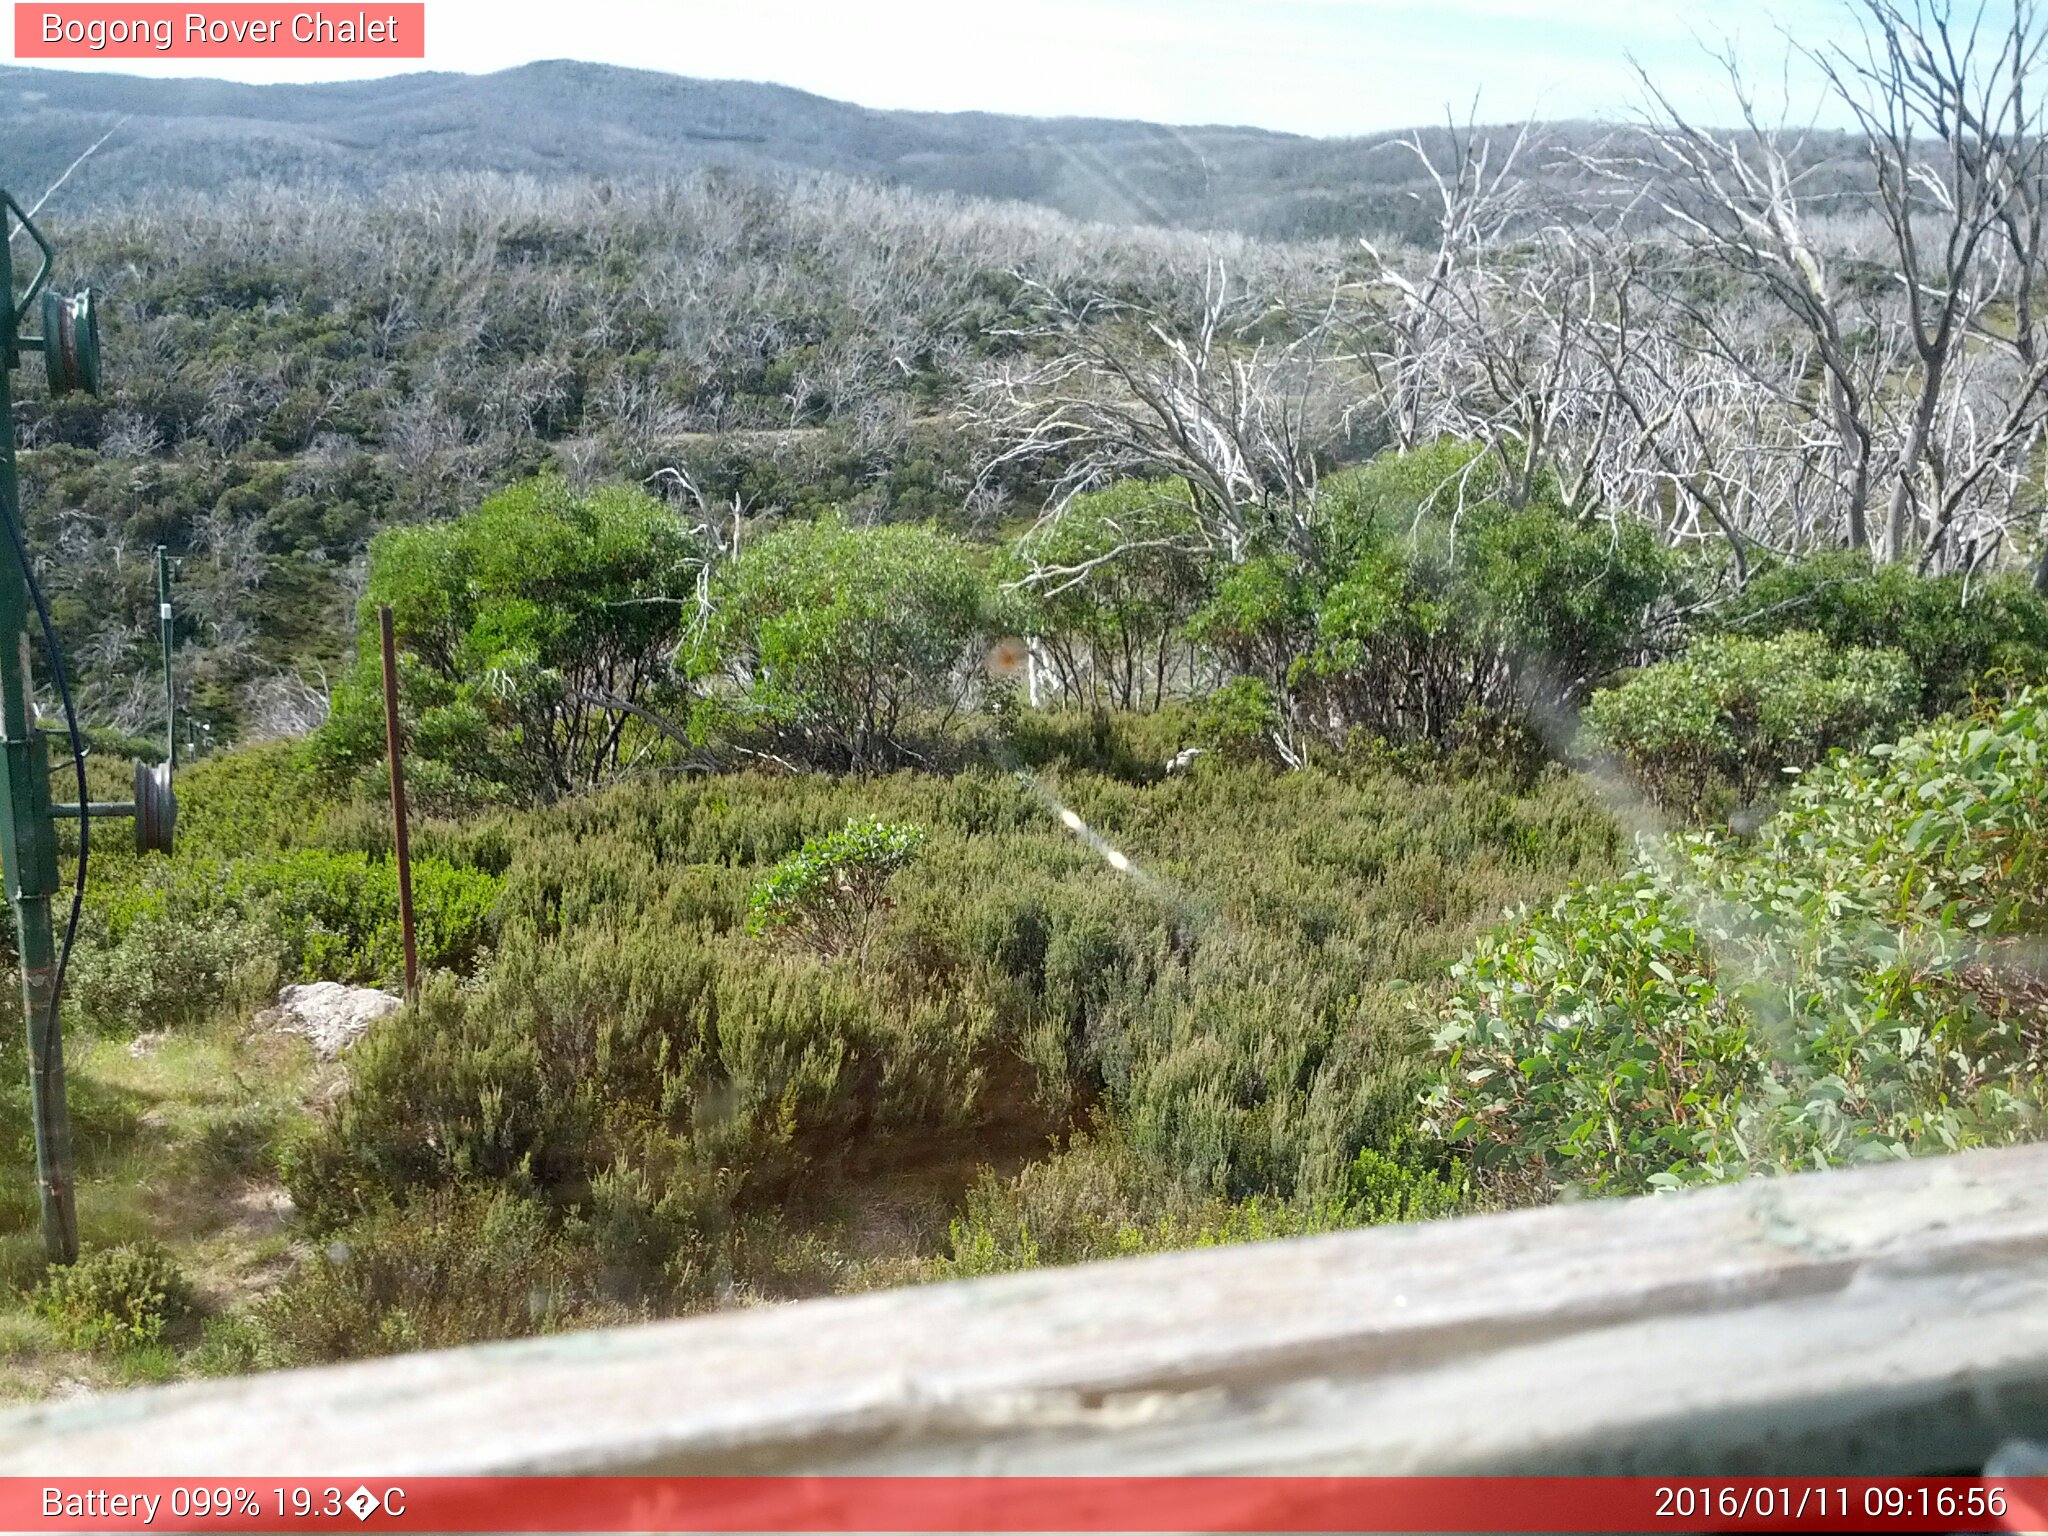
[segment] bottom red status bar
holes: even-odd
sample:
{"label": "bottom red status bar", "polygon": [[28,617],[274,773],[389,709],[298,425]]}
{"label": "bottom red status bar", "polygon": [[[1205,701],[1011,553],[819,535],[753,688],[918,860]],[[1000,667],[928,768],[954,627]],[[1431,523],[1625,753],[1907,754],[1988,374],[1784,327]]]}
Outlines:
{"label": "bottom red status bar", "polygon": [[1856,1479],[1060,1477],[545,1477],[423,1478],[355,1476],[311,1479],[0,1478],[0,1529],[66,1531],[778,1532],[1383,1532],[2048,1531],[2048,1479]]}

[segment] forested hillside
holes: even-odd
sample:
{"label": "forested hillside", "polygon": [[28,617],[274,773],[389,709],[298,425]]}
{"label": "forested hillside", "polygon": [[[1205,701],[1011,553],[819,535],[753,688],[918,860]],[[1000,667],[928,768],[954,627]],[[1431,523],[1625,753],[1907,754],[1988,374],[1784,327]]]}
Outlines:
{"label": "forested hillside", "polygon": [[[1179,236],[1077,229],[1031,210],[929,201],[830,179],[769,186],[710,176],[678,185],[617,190],[580,183],[442,179],[373,206],[324,194],[252,194],[197,208],[52,222],[70,263],[105,294],[106,348],[121,360],[105,399],[24,402],[22,470],[34,538],[65,553],[54,580],[63,624],[97,719],[135,730],[156,707],[145,693],[118,698],[150,644],[148,572],[129,557],[167,539],[178,556],[192,713],[221,740],[290,723],[298,692],[341,654],[354,593],[350,571],[377,527],[449,515],[506,481],[552,466],[578,483],[657,476],[667,495],[715,521],[843,507],[856,518],[986,524],[1004,478],[975,491],[987,437],[955,418],[974,365],[1020,345],[1004,333],[1028,322],[1020,268],[1175,298],[1200,249]],[[1217,253],[1256,272],[1315,260],[1313,254],[1225,243]]]}
{"label": "forested hillside", "polygon": [[[2048,148],[2023,49],[1946,58],[1887,0],[1867,4],[1893,70],[1838,83],[1872,112],[1851,142],[1666,119],[1576,159],[1563,196],[1538,134],[1443,133],[1412,148],[1425,216],[1392,230],[1290,239],[1075,221],[1047,209],[906,190],[839,174],[397,175],[376,190],[240,188],[52,211],[67,270],[102,290],[110,389],[96,401],[26,390],[19,425],[26,522],[85,713],[106,753],[159,729],[151,546],[173,553],[187,756],[177,856],[96,855],[68,1003],[87,1261],[46,1274],[26,1197],[5,1209],[3,1347],[23,1390],[330,1359],[897,1282],[1954,1150],[2036,1135],[2043,1105],[2048,567],[2040,482],[2048,413]],[[393,609],[425,988],[338,1054],[318,1054],[268,1007],[291,982],[396,986],[400,967],[376,611]],[[26,1167],[19,1062],[7,1057],[4,1151]],[[243,96],[192,86],[188,107],[244,111]]]}

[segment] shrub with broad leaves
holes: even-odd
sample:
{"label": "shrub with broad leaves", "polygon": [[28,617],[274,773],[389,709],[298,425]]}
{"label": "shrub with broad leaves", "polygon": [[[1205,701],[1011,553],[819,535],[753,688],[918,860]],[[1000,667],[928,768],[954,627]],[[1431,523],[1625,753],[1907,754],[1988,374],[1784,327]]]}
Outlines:
{"label": "shrub with broad leaves", "polygon": [[1276,744],[1282,727],[1282,709],[1272,688],[1256,677],[1236,677],[1213,691],[1202,701],[1195,725],[1195,736],[1199,746],[1232,762],[1273,761],[1277,756]]}
{"label": "shrub with broad leaves", "polygon": [[723,567],[711,588],[709,617],[686,646],[684,664],[697,695],[690,717],[691,736],[704,744],[747,742],[793,763],[866,772],[928,759],[910,743],[942,731],[970,695],[976,657],[989,628],[987,582],[969,547],[954,535],[919,526],[856,527],[835,516],[780,526]]}
{"label": "shrub with broad leaves", "polygon": [[1766,639],[1711,637],[1697,642],[1682,657],[1649,667],[1593,697],[1584,715],[1589,744],[1616,753],[1659,804],[1701,816],[1718,792],[1731,790],[1742,805],[1753,802],[1793,771],[1809,768],[1837,748],[1860,746],[1911,717],[1920,691],[1912,667],[1899,651],[1835,647],[1814,633],[1792,632]]}
{"label": "shrub with broad leaves", "polygon": [[1909,561],[1879,566],[1863,551],[1830,549],[1800,559],[1762,563],[1742,590],[1708,620],[1722,632],[1757,638],[1794,630],[1817,633],[1839,648],[1894,649],[1912,659],[1920,713],[1929,716],[1964,703],[1993,684],[2023,686],[2048,680],[2048,603],[2021,572],[1921,575]]}
{"label": "shrub with broad leaves", "polygon": [[1426,1097],[1431,1128],[1472,1161],[1482,1186],[1508,1199],[1540,1200],[1562,1190],[1622,1193],[2018,1140],[2037,1132],[2048,1091],[2048,1001],[2027,958],[2048,914],[2048,693],[2033,692],[1989,719],[1944,722],[1862,756],[1841,756],[1803,780],[1752,842],[1703,833],[1645,845],[1637,868],[1621,881],[1568,894],[1541,916],[1521,916],[1487,936],[1453,969],[1453,985],[1432,1010],[1438,1077]]}
{"label": "shrub with broad leaves", "polygon": [[878,914],[890,905],[888,886],[891,877],[914,860],[926,840],[921,827],[851,820],[843,830],[809,840],[775,867],[752,893],[748,923],[750,933],[782,933],[823,956],[863,948]]}

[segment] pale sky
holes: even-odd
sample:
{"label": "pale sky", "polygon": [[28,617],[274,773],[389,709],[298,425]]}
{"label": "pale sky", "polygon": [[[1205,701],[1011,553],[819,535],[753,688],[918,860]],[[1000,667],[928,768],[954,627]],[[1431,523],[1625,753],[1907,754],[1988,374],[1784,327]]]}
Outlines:
{"label": "pale sky", "polygon": [[[1635,55],[1683,110],[1715,122],[1728,120],[1726,83],[1702,46],[1733,44],[1758,80],[1780,95],[1786,32],[1810,44],[1854,33],[1847,0],[1743,0],[1678,5],[1666,0],[1013,0],[659,0],[427,0],[427,60],[396,67],[357,61],[118,61],[64,66],[261,81],[336,79],[431,69],[482,73],[540,59],[566,57],[706,77],[773,81],[873,107],[1136,118],[1173,123],[1239,123],[1314,134],[1348,134],[1442,120],[1448,105],[1462,118],[1476,91],[1483,120],[1628,115],[1642,97],[1627,61]],[[1794,116],[1809,116],[1818,94],[1803,76],[1790,89]],[[329,13],[375,11],[374,0],[328,4]]]}

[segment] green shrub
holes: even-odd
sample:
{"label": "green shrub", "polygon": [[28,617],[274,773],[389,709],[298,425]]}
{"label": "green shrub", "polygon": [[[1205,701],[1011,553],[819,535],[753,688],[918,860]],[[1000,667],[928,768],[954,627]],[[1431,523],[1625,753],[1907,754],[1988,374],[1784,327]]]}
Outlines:
{"label": "green shrub", "polygon": [[889,905],[889,879],[912,862],[927,839],[921,827],[851,820],[843,830],[811,840],[776,865],[751,894],[747,931],[756,934],[783,933],[825,957],[851,949],[864,949],[878,914]]}
{"label": "green shrub", "polygon": [[1453,971],[1454,984],[1432,1013],[1440,1069],[1428,1099],[1433,1130],[1473,1159],[1480,1181],[1502,1198],[1539,1199],[1562,1187],[1617,1193],[2014,1140],[2038,1128],[2043,1097],[2042,1008],[2023,954],[2048,917],[2048,695],[2031,693],[1989,721],[1944,722],[1865,756],[1842,756],[1804,778],[1752,843],[1698,834],[1651,846],[1626,880],[1570,893],[1544,914],[1492,931]]}
{"label": "green shrub", "polygon": [[960,1277],[1177,1249],[1298,1236],[1359,1226],[1437,1218],[1455,1213],[1470,1202],[1460,1169],[1448,1176],[1370,1147],[1362,1148],[1332,1195],[1287,1201],[1260,1193],[1234,1199],[1190,1193],[1159,1174],[1114,1128],[1098,1125],[1096,1134],[1004,1181],[985,1171],[967,1195],[964,1212],[951,1222],[941,1274]]}
{"label": "green shrub", "polygon": [[1050,668],[1049,690],[1065,700],[1099,709],[1157,708],[1163,703],[1179,630],[1202,595],[1203,575],[1193,509],[1185,482],[1129,480],[1074,499],[1056,515],[997,552],[996,575],[1015,590],[1007,621],[1039,640]]}
{"label": "green shrub", "polygon": [[1438,445],[1408,454],[1390,454],[1332,480],[1331,555],[1313,605],[1313,636],[1289,680],[1306,714],[1334,738],[1359,729],[1397,743],[1460,744],[1475,725],[1567,709],[1643,645],[1655,611],[1674,583],[1671,560],[1650,530],[1631,521],[1586,518],[1559,506],[1550,486],[1519,508],[1497,498],[1497,470],[1471,445]]}
{"label": "green shrub", "polygon": [[[395,861],[317,848],[307,848],[236,863],[227,890],[265,925],[284,974],[307,980],[330,980],[358,984],[388,984],[403,977],[403,951]],[[476,967],[489,941],[500,880],[479,870],[455,867],[429,854],[411,862],[417,950],[421,967],[469,972]]]}
{"label": "green shrub", "polygon": [[646,912],[541,941],[521,924],[510,928],[483,986],[428,985],[418,1007],[395,1016],[352,1050],[349,1092],[284,1158],[287,1187],[313,1223],[336,1227],[388,1200],[470,1179],[577,1204],[607,1171],[633,1167],[658,1180],[664,1222],[684,1234],[719,1224],[730,1201],[772,1197],[819,1152],[860,1128],[875,1138],[907,1125],[938,1135],[973,1118],[980,1061],[989,1046],[989,1008],[975,996],[936,992],[908,996],[814,964],[763,967],[752,947],[695,936]]}
{"label": "green shrub", "polygon": [[1651,530],[1627,520],[1593,518],[1563,508],[1547,483],[1523,506],[1501,499],[1498,467],[1474,443],[1440,443],[1410,453],[1392,453],[1329,477],[1319,490],[1317,547],[1305,552],[1253,548],[1243,559],[1211,574],[1208,595],[1183,626],[1185,636],[1229,673],[1266,683],[1279,707],[1288,754],[1298,760],[1311,740],[1341,746],[1356,732],[1398,745],[1471,746],[1532,714],[1537,724],[1577,703],[1589,688],[1640,651],[1677,580],[1674,564]]}
{"label": "green shrub", "polygon": [[1313,641],[1317,604],[1316,573],[1296,557],[1274,553],[1257,554],[1215,576],[1211,593],[1183,626],[1187,638],[1221,659],[1228,671],[1265,684],[1277,699],[1285,697],[1299,662]]}
{"label": "green shrub", "polygon": [[682,634],[682,613],[693,606],[704,553],[686,526],[642,490],[615,486],[579,496],[560,480],[544,478],[507,488],[452,522],[384,530],[371,544],[368,586],[359,611],[356,664],[335,692],[331,716],[309,743],[308,762],[331,782],[344,782],[386,752],[377,605],[390,604],[398,642],[400,695],[413,803],[430,810],[498,800],[538,803],[605,781],[640,746],[663,738],[656,720],[674,688],[670,656]]}
{"label": "green shrub", "polygon": [[1464,508],[1500,503],[1503,482],[1498,461],[1481,442],[1443,438],[1407,451],[1387,451],[1366,462],[1325,476],[1318,489],[1317,509],[1323,525],[1323,558],[1339,567],[1384,541],[1389,531],[1405,531],[1422,521],[1449,521]]}
{"label": "green shrub", "polygon": [[1727,633],[1757,638],[1794,630],[1818,633],[1837,648],[1891,649],[1909,658],[1915,670],[1919,712],[1929,716],[1964,703],[1979,689],[2048,681],[2048,603],[2018,574],[1924,577],[1903,562],[1877,566],[1862,552],[1833,551],[1763,566],[1735,599],[1710,616],[1709,622]]}
{"label": "green shrub", "polygon": [[34,1293],[33,1304],[68,1346],[116,1351],[158,1342],[167,1326],[185,1314],[191,1304],[191,1286],[167,1252],[155,1243],[129,1244],[88,1252],[71,1266],[52,1268]]}
{"label": "green shrub", "polygon": [[218,1377],[248,1375],[277,1362],[267,1336],[256,1320],[241,1314],[227,1314],[203,1319],[199,1342],[182,1361],[187,1372],[196,1377]]}
{"label": "green shrub", "polygon": [[1590,742],[1617,753],[1660,804],[1699,815],[1716,787],[1729,787],[1745,806],[1783,782],[1786,772],[1806,770],[1836,748],[1861,746],[1904,721],[1913,709],[1917,686],[1907,659],[1895,651],[1836,650],[1817,635],[1793,631],[1767,639],[1710,637],[1699,640],[1680,658],[1644,669],[1592,698],[1584,716]]}
{"label": "green shrub", "polygon": [[[665,1311],[794,1285],[843,1285],[869,1247],[843,1214],[901,1198],[904,1166],[941,1193],[1001,1149],[1028,1162],[1090,1112],[1109,1125],[1134,1171],[1101,1227],[1028,1213],[1044,1259],[1427,1214],[1454,1179],[1403,1149],[1420,1086],[1415,1037],[1392,984],[1435,976],[1496,912],[1614,866],[1617,832],[1586,788],[1556,770],[1530,779],[1274,774],[1218,762],[1197,776],[1122,778],[1072,765],[1047,724],[1048,765],[1034,777],[976,766],[949,778],[905,772],[862,780],[737,774],[628,785],[512,819],[491,966],[467,987],[445,977],[352,1049],[349,1089],[282,1151],[287,1188],[314,1233],[378,1232],[457,1189],[537,1203],[566,1244],[596,1256],[609,1298]],[[747,931],[751,893],[792,853],[841,833],[849,823],[925,829],[912,875],[890,881],[858,966],[821,962],[803,949],[772,965]],[[1158,717],[1113,717],[1112,741],[1167,743]],[[491,1297],[462,1304],[445,1302],[485,1326],[528,1327]],[[1066,808],[1130,861],[1121,871],[1063,823]],[[991,1264],[1014,1254],[1016,1227],[991,1206]],[[335,1298],[320,1310],[382,1329],[377,1315]],[[482,1270],[448,1269],[446,1286],[486,1285]],[[917,1218],[944,1233],[944,1208]]]}
{"label": "green shrub", "polygon": [[226,1003],[252,1000],[274,985],[273,947],[259,923],[227,894],[228,868],[219,858],[179,856],[174,862],[150,861],[118,883],[94,881],[68,989],[83,1014],[103,1028],[125,1033],[189,1025]]}
{"label": "green shrub", "polygon": [[[299,847],[229,859],[213,853],[189,853],[136,866],[119,883],[95,884],[87,910],[91,923],[74,964],[72,994],[88,1018],[108,1029],[125,1032],[183,1026],[221,1006],[253,1001],[289,978],[383,985],[402,977],[402,955],[395,864],[358,853]],[[418,950],[422,966],[469,972],[480,964],[494,932],[499,879],[425,855],[412,863]]]}
{"label": "green shrub", "polygon": [[179,804],[176,837],[179,854],[202,852],[216,856],[243,855],[288,847],[306,841],[314,831],[321,813],[316,783],[301,762],[303,742],[279,741],[217,753],[188,766],[181,763],[177,770],[176,789]]}
{"label": "green shrub", "polygon": [[219,1341],[224,1363],[240,1359],[305,1364],[441,1347],[631,1321],[635,1310],[607,1295],[600,1253],[573,1228],[566,1231],[545,1207],[515,1195],[450,1189],[396,1211],[388,1208],[366,1215],[322,1243],[318,1256],[256,1307],[247,1333]]}
{"label": "green shrub", "polygon": [[[1454,1165],[1447,1173],[1415,1163],[1397,1155],[1368,1146],[1361,1149],[1351,1166],[1342,1204],[1350,1224],[1371,1225],[1435,1219],[1456,1213],[1471,1203],[1464,1168]],[[1397,1142],[1397,1151],[1409,1151],[1405,1144]]]}
{"label": "green shrub", "polygon": [[1166,763],[1195,740],[1198,705],[1188,701],[1172,701],[1150,714],[1103,713],[1073,709],[1021,709],[1000,721],[996,741],[969,759],[1005,770],[1076,770],[1105,775],[1135,784],[1148,784],[1161,778]]}
{"label": "green shrub", "polygon": [[939,1274],[956,1278],[1213,1244],[1303,1234],[1344,1224],[1328,1208],[1302,1209],[1265,1195],[1233,1201],[1210,1194],[1189,1194],[1167,1179],[1112,1128],[1098,1127],[1098,1134],[1027,1168],[1007,1182],[985,1170],[966,1196],[964,1211],[949,1224],[947,1253],[938,1265]]}
{"label": "green shrub", "polygon": [[908,740],[915,715],[925,710],[949,717],[966,697],[968,660],[986,635],[988,600],[983,577],[961,540],[933,529],[911,526],[856,528],[835,517],[780,528],[723,568],[714,587],[711,616],[688,652],[689,677],[711,693],[696,706],[691,730],[701,740],[760,734],[776,754],[810,764],[866,772],[917,758]]}
{"label": "green shrub", "polygon": [[1280,703],[1269,685],[1255,677],[1239,677],[1210,692],[1202,701],[1194,725],[1195,742],[1205,750],[1233,763],[1277,761],[1275,737],[1283,725]]}

